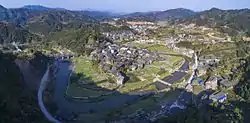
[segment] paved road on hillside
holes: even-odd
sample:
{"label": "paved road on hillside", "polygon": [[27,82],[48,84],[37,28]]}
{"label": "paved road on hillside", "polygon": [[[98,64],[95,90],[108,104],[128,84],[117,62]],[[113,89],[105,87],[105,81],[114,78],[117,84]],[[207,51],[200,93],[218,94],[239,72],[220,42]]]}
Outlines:
{"label": "paved road on hillside", "polygon": [[49,73],[49,69],[47,69],[42,79],[41,80],[40,86],[38,92],[38,103],[40,107],[41,110],[45,116],[48,120],[54,123],[60,123],[60,121],[59,121],[52,116],[47,110],[43,102],[43,91],[45,90],[46,86],[46,82],[48,79]]}

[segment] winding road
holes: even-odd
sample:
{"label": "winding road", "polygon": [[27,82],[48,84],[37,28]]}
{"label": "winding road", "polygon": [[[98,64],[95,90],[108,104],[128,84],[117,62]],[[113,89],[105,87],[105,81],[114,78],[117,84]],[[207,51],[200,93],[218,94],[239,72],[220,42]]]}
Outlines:
{"label": "winding road", "polygon": [[198,59],[197,54],[194,54],[194,58],[195,62],[194,66],[193,71],[190,78],[189,79],[187,83],[190,84],[192,83],[192,80],[195,76],[195,71],[197,70],[198,66]]}
{"label": "winding road", "polygon": [[38,92],[38,103],[40,107],[41,110],[45,116],[48,120],[54,123],[60,123],[60,121],[59,121],[52,116],[47,110],[43,102],[43,91],[45,90],[47,83],[46,83],[48,79],[49,75],[49,67],[48,67],[43,77],[42,77],[40,86]]}

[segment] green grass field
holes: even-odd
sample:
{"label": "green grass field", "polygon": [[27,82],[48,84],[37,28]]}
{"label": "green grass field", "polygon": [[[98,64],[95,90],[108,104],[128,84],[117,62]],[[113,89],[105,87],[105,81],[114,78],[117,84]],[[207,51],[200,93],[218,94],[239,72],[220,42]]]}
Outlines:
{"label": "green grass field", "polygon": [[80,57],[73,59],[73,62],[75,66],[74,72],[75,71],[77,73],[81,73],[85,75],[86,78],[90,78],[93,82],[96,82],[106,80],[107,76],[105,73],[101,73],[96,70],[95,68],[96,67],[92,65],[91,60],[90,60],[86,57]]}
{"label": "green grass field", "polygon": [[[133,72],[129,72],[129,74],[133,74],[132,75],[137,77],[140,80],[134,81],[128,81],[124,86],[124,87],[119,89],[119,91],[125,93],[140,89],[143,90],[152,90],[152,91],[156,90],[155,86],[150,84],[155,83],[154,79],[157,78],[163,78],[171,74],[170,72],[172,72],[175,70],[171,71],[169,70],[172,69],[178,69],[181,66],[173,66],[174,64],[178,62],[182,62],[182,58],[173,56],[167,57],[170,58],[166,61],[163,61],[155,62],[151,65],[147,66],[143,69],[134,71]],[[163,71],[162,69],[164,68],[165,70]],[[178,68],[174,68],[177,67],[179,67]]]}
{"label": "green grass field", "polygon": [[132,45],[138,48],[142,48],[147,49],[154,52],[166,53],[171,54],[179,54],[173,50],[168,48],[168,47],[163,44],[159,44],[147,43],[142,43],[132,42]]}
{"label": "green grass field", "polygon": [[148,46],[147,49],[151,51],[159,52],[164,53],[177,53],[167,47],[166,46],[157,44],[157,45]]}
{"label": "green grass field", "polygon": [[95,96],[99,96],[104,92],[100,91],[96,91],[89,89],[84,88],[81,86],[80,86],[76,83],[71,83],[68,89],[67,90],[67,94],[74,97],[82,97]]}
{"label": "green grass field", "polygon": [[[182,57],[176,56],[162,55],[160,56],[166,59],[165,61],[161,61],[155,62],[151,65],[147,65],[144,69],[140,69],[133,71],[128,72],[128,76],[130,77],[130,81],[126,82],[124,86],[118,89],[119,92],[124,93],[143,91],[156,91],[155,85],[152,83],[154,83],[156,78],[160,79],[166,77],[179,68],[184,59]],[[86,82],[90,82],[95,83],[97,87],[98,86],[110,90],[115,88],[118,86],[114,83],[111,83],[107,80],[111,77],[109,73],[98,72],[100,69],[95,66],[93,66],[91,61],[89,58],[85,57],[79,57],[73,59],[73,63],[75,64],[75,73],[81,74],[84,75],[81,79],[84,81],[75,82],[77,83],[73,82],[69,86],[67,92],[69,96],[74,96],[78,97],[85,96],[93,96],[100,95],[100,92],[97,92],[89,89],[85,89],[78,85],[85,81]],[[159,52],[164,52],[168,53],[173,51],[162,45],[156,45],[154,46],[147,46],[148,49],[152,51]]]}

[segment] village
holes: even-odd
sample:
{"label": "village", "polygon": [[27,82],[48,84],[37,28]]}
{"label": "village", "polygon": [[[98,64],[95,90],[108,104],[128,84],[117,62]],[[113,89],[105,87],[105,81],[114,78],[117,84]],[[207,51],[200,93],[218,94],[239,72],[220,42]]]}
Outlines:
{"label": "village", "polygon": [[[195,45],[198,42],[202,42],[202,44],[212,44],[224,42],[232,42],[231,38],[226,35],[216,33],[209,28],[201,27],[197,27],[193,25],[178,25],[178,27],[171,26],[166,30],[175,29],[175,34],[163,36],[161,34],[163,29],[162,26],[151,22],[136,22],[128,21],[123,24],[118,25],[114,22],[104,22],[116,26],[127,26],[132,30],[123,30],[107,32],[102,33],[108,38],[113,41],[113,43],[105,40],[97,41],[98,46],[94,51],[90,53],[90,58],[96,62],[98,68],[112,75],[117,85],[126,85],[126,83],[130,78],[125,74],[129,71],[143,70],[146,66],[150,66],[155,62],[169,60],[165,57],[161,57],[162,52],[157,52],[135,46],[133,44],[146,45],[148,44],[153,45],[162,45],[180,55],[186,56],[193,61],[195,53],[198,53],[198,64],[197,68],[194,68],[195,64],[192,62],[188,63],[184,63],[183,67],[178,70],[171,73],[172,77],[167,76],[156,79],[156,83],[161,83],[159,88],[166,89],[164,88],[175,87],[175,83],[179,84],[179,80],[182,80],[184,85],[182,88],[186,88],[187,92],[192,92],[196,94],[207,92],[205,98],[201,98],[211,100],[215,102],[224,102],[227,98],[227,89],[231,89],[240,81],[233,79],[233,75],[238,72],[236,67],[231,69],[226,75],[216,74],[209,74],[210,71],[216,71],[217,68],[220,61],[223,57],[221,55],[213,54],[208,54],[204,55],[199,53],[190,47],[183,47],[178,43],[186,42],[190,42]],[[194,69],[194,77],[192,77],[191,83],[186,83],[187,79],[182,79],[188,73],[188,69]],[[154,36],[151,30],[155,31],[155,30],[159,29],[157,33],[163,37],[160,38],[154,37]],[[202,34],[206,33],[208,35],[201,37],[197,31],[198,29]],[[219,35],[227,37],[225,38],[220,38],[213,35]],[[124,43],[120,43],[121,39],[127,41]],[[73,55],[65,55],[69,58]],[[13,48],[17,45],[13,44]]]}
{"label": "village", "polygon": [[206,1],[200,2],[184,1],[141,1],[137,0],[129,1],[110,0],[106,1],[39,1],[23,1],[16,2],[4,0],[0,7],[0,81],[0,99],[1,114],[0,123],[84,123],[250,123],[250,14],[249,2],[245,0],[237,3],[232,1]]}
{"label": "village", "polygon": [[[177,107],[184,110],[186,104],[189,104],[191,96],[187,96],[186,93],[191,93],[196,96],[194,101],[192,98],[192,102],[199,103],[203,105],[217,103],[224,104],[232,94],[230,92],[239,81],[236,75],[240,71],[236,68],[241,64],[234,64],[225,70],[223,70],[224,57],[222,54],[228,53],[228,50],[213,53],[212,51],[218,48],[226,48],[224,43],[228,44],[232,41],[230,37],[222,38],[215,37],[214,35],[226,36],[208,28],[196,27],[193,25],[174,27],[173,26],[163,27],[154,23],[146,22],[133,22],[129,21],[122,25],[114,25],[117,26],[126,26],[131,30],[119,30],[102,33],[108,39],[96,41],[96,46],[87,46],[94,49],[89,56],[76,56],[72,51],[60,47],[56,47],[51,51],[41,51],[51,57],[55,57],[66,62],[71,61],[76,64],[76,72],[72,76],[82,75],[89,77],[95,81],[102,82],[93,88],[87,79],[81,79],[77,82],[71,81],[66,90],[66,97],[75,99],[90,100],[112,95],[117,93],[117,91],[123,94],[128,93],[134,95],[138,95],[142,96],[183,89],[174,102],[170,105],[159,99],[160,105],[151,102],[150,105],[161,106],[160,110],[144,112],[141,117],[149,120],[153,120],[170,112],[172,108]],[[14,43],[8,46],[16,53],[31,52],[23,46]],[[100,93],[94,91],[99,87],[111,90]],[[123,117],[137,117],[138,113],[129,111],[133,114],[126,115]],[[163,31],[173,31],[174,30],[173,34],[165,33]],[[200,34],[194,31],[200,30]],[[205,33],[208,35],[201,37]],[[93,65],[98,68],[93,69]]]}
{"label": "village", "polygon": [[94,59],[97,59],[99,63],[98,63],[100,68],[105,71],[107,71],[113,74],[117,80],[117,84],[121,84],[120,85],[124,84],[127,79],[128,81],[128,77],[125,74],[126,70],[125,69],[132,71],[139,69],[143,69],[146,65],[150,65],[151,64],[155,61],[159,61],[160,57],[155,53],[149,51],[145,49],[137,49],[129,47],[124,46],[120,46],[116,44],[111,44],[110,42],[104,41],[99,42],[99,46],[96,50],[91,53],[91,57]]}
{"label": "village", "polygon": [[[197,26],[191,24],[189,25],[168,26],[168,28],[161,28],[163,26],[155,23],[147,22],[129,21],[117,24],[116,20],[109,22],[104,22],[116,26],[127,26],[132,30],[122,30],[102,33],[108,38],[116,43],[104,42],[100,43],[100,46],[95,51],[91,53],[91,57],[96,60],[98,60],[98,64],[99,68],[112,74],[116,79],[116,83],[120,85],[125,85],[129,78],[125,73],[128,71],[134,71],[138,69],[143,69],[145,66],[150,65],[156,61],[163,61],[167,59],[160,57],[161,51],[154,52],[140,47],[140,45],[162,45],[181,55],[191,58],[193,62],[185,63],[179,70],[172,73],[172,77],[168,76],[156,79],[156,85],[158,89],[161,88],[160,90],[178,86],[180,79],[183,84],[182,88],[185,88],[187,92],[191,92],[198,95],[203,100],[209,100],[213,102],[218,102],[222,103],[227,100],[228,94],[227,90],[232,89],[237,84],[239,80],[233,78],[233,75],[238,72],[237,68],[233,68],[228,71],[227,74],[222,74],[218,73],[218,65],[223,57],[220,55],[211,53],[209,54],[202,54],[200,50],[197,50],[200,48],[199,43],[206,45],[210,45],[227,43],[231,43],[232,41],[231,37],[226,34],[219,33],[210,28]],[[189,83],[185,82],[188,80],[182,78],[187,76],[188,68],[194,70],[194,75]],[[198,55],[198,65],[195,69],[194,54]],[[164,35],[164,30],[174,32],[170,35]],[[181,44],[184,42],[188,42],[188,46]],[[197,44],[196,50],[192,48]],[[159,30],[155,36],[155,30]]]}

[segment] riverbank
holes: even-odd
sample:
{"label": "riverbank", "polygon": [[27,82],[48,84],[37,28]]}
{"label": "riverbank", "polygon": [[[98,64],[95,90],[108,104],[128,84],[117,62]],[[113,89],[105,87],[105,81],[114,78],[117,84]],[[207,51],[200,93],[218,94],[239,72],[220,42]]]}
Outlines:
{"label": "riverbank", "polygon": [[[124,110],[126,107],[132,111],[130,112],[136,112],[136,111],[134,107],[138,107],[138,109],[142,109],[139,107],[147,107],[150,103],[150,105],[154,105],[154,107],[160,107],[159,104],[161,101],[161,99],[157,99],[157,103],[153,102],[155,101],[150,101],[155,96],[159,95],[165,92],[157,93],[146,93],[142,94],[142,92],[136,93],[133,92],[129,93],[121,93],[118,91],[110,90],[106,89],[99,87],[100,90],[103,90],[98,94],[102,94],[101,95],[94,96],[90,96],[82,99],[82,98],[76,100],[65,96],[67,91],[66,91],[70,81],[70,77],[73,71],[73,65],[71,62],[63,61],[59,61],[58,64],[58,72],[56,73],[55,84],[54,99],[57,106],[59,110],[58,109],[57,115],[61,117],[65,117],[65,119],[69,117],[73,114],[77,114],[81,115],[86,114],[85,116],[88,114],[94,113],[102,115],[102,116],[108,112],[112,113],[118,110]],[[186,65],[189,64],[185,62],[181,68],[179,68],[183,70],[186,69]],[[114,92],[114,94],[106,95],[102,93],[105,92]],[[93,84],[92,86],[96,88],[98,87],[97,85]],[[127,110],[126,112],[125,110],[124,114],[128,114]],[[163,100],[168,100],[168,98],[167,98]],[[137,102],[142,102],[140,103]],[[137,104],[142,104],[140,105]]]}
{"label": "riverbank", "polygon": [[59,70],[57,74],[56,81],[56,85],[55,92],[54,94],[57,105],[61,111],[59,112],[68,113],[72,112],[79,113],[86,113],[92,111],[98,112],[101,111],[115,109],[121,106],[127,102],[133,101],[134,100],[138,98],[140,96],[134,95],[125,95],[114,96],[106,99],[97,103],[87,103],[83,102],[79,103],[75,102],[72,102],[66,99],[64,95],[67,87],[71,71],[72,72],[69,67],[71,66],[71,63],[67,62],[60,62],[59,65]]}
{"label": "riverbank", "polygon": [[70,82],[67,89],[67,96],[72,97],[87,99],[86,95],[87,96],[91,98],[100,96],[104,93],[109,93],[104,95],[109,95],[110,91],[118,91],[124,94],[127,94],[133,92],[133,93],[141,91],[141,92],[146,91],[157,91],[157,88],[155,86],[154,81],[156,77],[163,78],[166,76],[170,75],[171,70],[176,70],[176,66],[178,70],[180,66],[179,63],[184,62],[183,58],[174,56],[174,57],[167,55],[163,55],[161,56],[167,59],[163,61],[154,62],[152,65],[148,65],[144,67],[146,68],[136,70],[134,71],[128,71],[127,75],[129,76],[130,80],[128,81],[121,87],[114,82],[112,82],[112,77],[107,74],[108,73],[99,72],[95,68],[94,70],[91,61],[87,58],[83,57],[75,58],[73,61],[74,65],[75,63],[75,68],[73,76],[77,76],[73,78],[81,78]]}
{"label": "riverbank", "polygon": [[60,123],[60,121],[59,121],[52,116],[48,111],[45,106],[43,102],[43,91],[45,90],[49,77],[49,71],[50,67],[48,67],[43,77],[42,77],[40,85],[37,96],[38,96],[38,103],[40,107],[41,110],[45,116],[48,120],[54,123]]}
{"label": "riverbank", "polygon": [[[58,67],[59,65],[59,69],[56,75],[55,91],[54,96],[58,109],[59,109],[58,114],[61,117],[69,117],[72,113],[75,114],[88,114],[92,112],[99,114],[103,114],[105,112],[113,112],[119,109],[124,109],[125,107],[123,106],[128,105],[137,105],[137,101],[142,101],[153,96],[149,92],[149,94],[142,95],[138,94],[122,94],[118,92],[115,92],[119,95],[113,95],[106,97],[102,99],[101,100],[97,98],[97,100],[93,101],[89,101],[87,98],[86,101],[80,100],[77,101],[66,98],[65,99],[65,94],[69,80],[70,75],[72,71],[71,66],[73,65],[69,62],[59,62]],[[145,103],[145,105],[141,105],[141,108],[142,107],[148,104],[149,103]],[[158,105],[157,103],[153,105]],[[135,108],[130,108],[133,109]]]}

